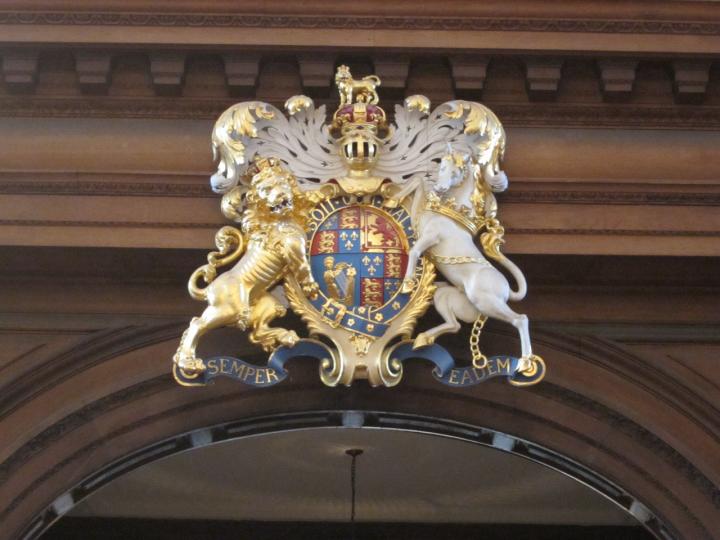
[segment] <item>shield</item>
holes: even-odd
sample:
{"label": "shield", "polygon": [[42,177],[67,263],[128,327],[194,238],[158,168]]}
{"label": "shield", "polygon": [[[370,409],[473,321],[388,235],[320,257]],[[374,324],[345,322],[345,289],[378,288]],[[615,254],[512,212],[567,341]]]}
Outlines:
{"label": "shield", "polygon": [[382,198],[376,197],[360,202],[352,202],[347,198],[334,199],[325,203],[319,213],[313,214],[314,222],[309,238],[311,270],[314,278],[320,286],[320,295],[311,303],[334,327],[340,326],[352,331],[376,337],[383,335],[387,326],[402,310],[408,303],[410,295],[401,293],[400,288],[407,266],[410,239],[412,235],[409,216],[404,208],[389,210],[382,207]]}

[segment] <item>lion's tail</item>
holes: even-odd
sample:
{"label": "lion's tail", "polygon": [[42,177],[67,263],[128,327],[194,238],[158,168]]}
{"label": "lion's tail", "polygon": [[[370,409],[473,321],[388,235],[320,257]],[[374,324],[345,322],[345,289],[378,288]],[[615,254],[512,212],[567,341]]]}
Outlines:
{"label": "lion's tail", "polygon": [[[241,232],[237,229],[229,226],[224,226],[216,233],[215,240],[218,251],[213,251],[207,255],[208,264],[202,266],[195,270],[191,276],[188,283],[188,290],[191,297],[196,300],[203,301],[207,301],[207,290],[208,286],[217,276],[217,269],[223,266],[233,263],[245,252],[246,244]],[[199,278],[202,278],[206,285],[202,287],[198,285]]]}

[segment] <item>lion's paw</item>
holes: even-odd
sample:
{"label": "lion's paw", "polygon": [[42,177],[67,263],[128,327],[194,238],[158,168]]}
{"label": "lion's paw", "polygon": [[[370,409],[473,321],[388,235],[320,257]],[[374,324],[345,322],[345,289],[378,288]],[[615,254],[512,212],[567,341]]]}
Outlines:
{"label": "lion's paw", "polygon": [[191,375],[196,375],[205,371],[206,367],[202,360],[193,356],[181,353],[177,353],[173,358],[173,362],[177,365],[179,370],[184,374]]}
{"label": "lion's paw", "polygon": [[305,295],[312,300],[318,297],[319,291],[319,285],[314,281],[303,285],[302,288]]}
{"label": "lion's paw", "polygon": [[250,307],[244,307],[238,312],[236,324],[237,328],[244,331],[249,327],[250,323],[251,315],[252,311]]}
{"label": "lion's paw", "polygon": [[287,331],[279,341],[281,345],[290,348],[297,344],[299,337],[295,331],[289,330],[291,331]]}

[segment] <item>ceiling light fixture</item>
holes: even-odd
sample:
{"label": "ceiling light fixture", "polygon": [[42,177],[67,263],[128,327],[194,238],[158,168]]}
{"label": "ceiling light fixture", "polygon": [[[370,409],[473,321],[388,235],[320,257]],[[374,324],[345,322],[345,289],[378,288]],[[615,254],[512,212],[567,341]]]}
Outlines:
{"label": "ceiling light fixture", "polygon": [[363,449],[348,449],[345,453],[351,457],[350,472],[351,502],[350,525],[351,523],[351,539],[355,540],[356,535],[355,526],[356,502],[356,462],[358,457],[363,454]]}

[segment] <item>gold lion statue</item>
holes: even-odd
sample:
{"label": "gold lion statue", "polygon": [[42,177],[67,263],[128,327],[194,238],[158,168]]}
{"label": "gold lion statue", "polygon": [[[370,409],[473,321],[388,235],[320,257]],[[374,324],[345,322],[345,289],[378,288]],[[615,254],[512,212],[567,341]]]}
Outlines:
{"label": "gold lion statue", "polygon": [[[307,296],[314,299],[320,290],[312,276],[306,253],[306,238],[305,227],[314,194],[305,194],[301,192],[292,173],[284,169],[276,158],[258,160],[256,171],[245,194],[240,187],[226,194],[223,201],[223,212],[240,218],[243,231],[227,226],[220,229],[216,235],[217,250],[208,254],[208,263],[193,272],[188,284],[190,295],[196,300],[207,301],[208,306],[200,317],[194,317],[184,334],[173,360],[185,375],[196,375],[205,370],[204,362],[195,356],[198,339],[208,331],[222,326],[234,326],[243,330],[250,329],[249,339],[269,352],[281,345],[292,347],[299,339],[295,331],[269,326],[271,320],[285,315],[287,309],[268,291],[289,273],[293,274]],[[234,267],[217,277],[217,268],[239,260]],[[203,288],[197,285],[200,277],[208,284]],[[238,211],[244,198],[244,212]]]}
{"label": "gold lion statue", "polygon": [[335,81],[339,91],[341,101],[339,106],[351,105],[358,101],[367,104],[377,104],[379,100],[376,89],[381,83],[380,79],[374,75],[367,76],[359,80],[353,79],[349,67],[341,64],[336,71]]}

